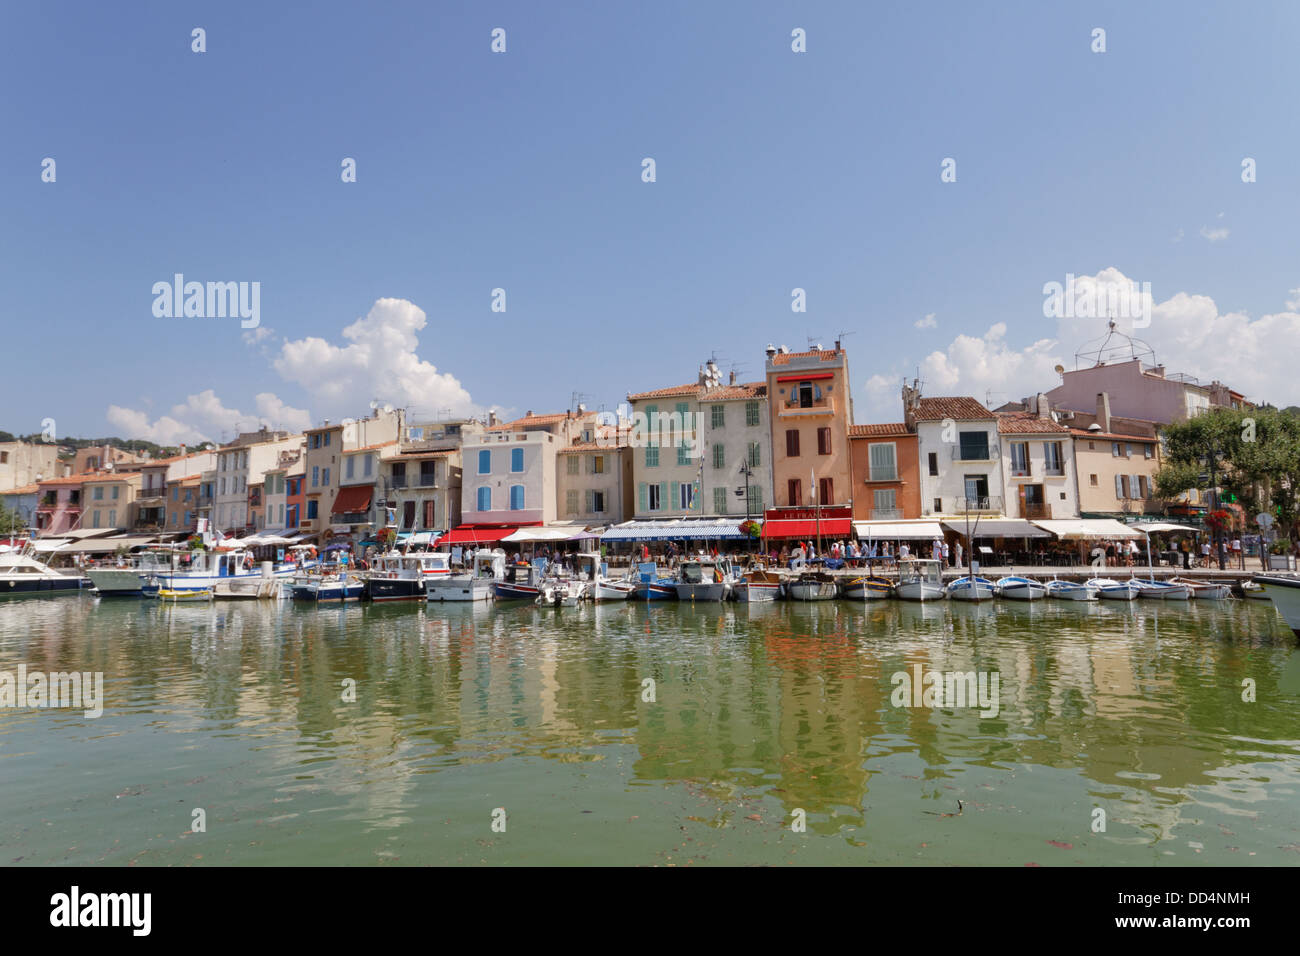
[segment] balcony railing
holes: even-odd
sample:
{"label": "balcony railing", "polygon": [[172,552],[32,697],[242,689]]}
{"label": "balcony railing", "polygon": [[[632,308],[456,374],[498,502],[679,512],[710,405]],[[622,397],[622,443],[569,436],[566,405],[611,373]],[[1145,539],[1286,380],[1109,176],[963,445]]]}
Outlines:
{"label": "balcony railing", "polygon": [[868,482],[895,482],[899,481],[897,467],[893,468],[874,468],[870,469],[869,477],[865,479]]}
{"label": "balcony railing", "polygon": [[1040,519],[1044,520],[1051,519],[1051,505],[1047,503],[1043,503],[1021,502],[1021,517],[1027,519]]}
{"label": "balcony railing", "polygon": [[834,399],[829,396],[825,396],[807,403],[801,403],[797,396],[781,403],[778,410],[779,416],[803,416],[832,415],[835,411]]}
{"label": "balcony railing", "polygon": [[1002,509],[1002,499],[998,496],[973,496],[941,499],[942,511],[949,513],[960,514],[975,513],[1000,513]]}
{"label": "balcony railing", "polygon": [[872,508],[869,513],[869,520],[901,520],[903,517],[903,511],[897,508],[889,509],[876,509]]}
{"label": "balcony railing", "polygon": [[951,450],[951,457],[954,462],[984,462],[997,460],[999,456],[999,448],[996,444],[985,447],[970,447],[964,448],[958,444],[953,446]]}

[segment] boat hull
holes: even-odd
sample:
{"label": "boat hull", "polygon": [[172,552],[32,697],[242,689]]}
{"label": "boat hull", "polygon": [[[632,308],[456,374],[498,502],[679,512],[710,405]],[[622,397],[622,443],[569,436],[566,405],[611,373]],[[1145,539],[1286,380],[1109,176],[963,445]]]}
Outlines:
{"label": "boat hull", "polygon": [[1091,601],[1099,599],[1095,589],[1082,584],[1065,583],[1055,587],[1051,586],[1047,587],[1047,596],[1054,599],[1076,601]]}
{"label": "boat hull", "polygon": [[33,580],[18,580],[14,577],[0,577],[0,597],[15,596],[63,595],[81,593],[84,579],[72,577],[63,578],[57,577],[32,575]]}
{"label": "boat hull", "polygon": [[536,601],[541,592],[540,588],[534,586],[514,584],[498,581],[493,583],[493,592],[496,598],[501,601],[524,600]]}
{"label": "boat hull", "polygon": [[419,579],[403,578],[369,578],[365,584],[364,593],[367,599],[375,603],[403,601],[425,600],[424,581]]}
{"label": "boat hull", "polygon": [[869,578],[851,581],[843,587],[842,595],[845,599],[859,601],[868,600],[885,600],[893,597],[894,587],[892,582],[877,578]]}
{"label": "boat hull", "polygon": [[1039,582],[1025,581],[998,587],[998,596],[1011,600],[1028,601],[1040,600],[1045,597],[1047,593],[1046,587]]}
{"label": "boat hull", "polygon": [[725,599],[727,588],[726,584],[722,582],[704,582],[702,583],[677,583],[675,587],[678,600],[684,601],[709,602],[719,602]]}
{"label": "boat hull", "polygon": [[837,595],[837,587],[833,581],[794,581],[786,584],[787,599],[801,601],[818,601],[834,599]]}
{"label": "boat hull", "polygon": [[977,579],[973,582],[968,578],[959,578],[945,588],[945,595],[952,600],[975,602],[990,600],[996,596],[995,588],[992,582],[982,579]]}
{"label": "boat hull", "polygon": [[493,595],[493,580],[485,578],[474,579],[453,575],[431,579],[426,582],[426,595],[429,602],[460,602],[489,601]]}
{"label": "boat hull", "polygon": [[595,601],[599,602],[623,600],[628,600],[635,591],[634,585],[611,582],[599,581],[595,583],[592,596]]}
{"label": "boat hull", "polygon": [[940,601],[946,596],[942,585],[925,582],[905,582],[897,585],[895,589],[898,597],[903,600],[921,602]]}
{"label": "boat hull", "polygon": [[131,597],[147,596],[157,592],[159,584],[149,576],[132,569],[105,568],[87,570],[87,577],[102,597],[122,596]]}
{"label": "boat hull", "polygon": [[1300,578],[1295,579],[1270,576],[1257,576],[1251,580],[1263,588],[1264,593],[1293,632],[1300,638]]}
{"label": "boat hull", "polygon": [[733,585],[733,593],[737,601],[744,603],[770,603],[776,600],[780,592],[780,583],[774,583],[742,581]]}

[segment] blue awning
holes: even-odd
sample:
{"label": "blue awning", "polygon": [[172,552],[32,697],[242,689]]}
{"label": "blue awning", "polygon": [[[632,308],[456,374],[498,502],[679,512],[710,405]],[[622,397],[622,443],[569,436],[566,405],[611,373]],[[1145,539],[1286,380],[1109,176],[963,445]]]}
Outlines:
{"label": "blue awning", "polygon": [[701,519],[672,519],[631,521],[612,526],[601,535],[601,540],[605,542],[630,541],[712,540],[744,540],[748,537],[739,531],[739,520]]}

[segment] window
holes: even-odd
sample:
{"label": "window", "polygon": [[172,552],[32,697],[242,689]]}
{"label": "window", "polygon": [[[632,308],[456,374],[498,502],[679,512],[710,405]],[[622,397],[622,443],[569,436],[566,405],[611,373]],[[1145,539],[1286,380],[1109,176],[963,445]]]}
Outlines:
{"label": "window", "polygon": [[717,429],[725,427],[725,406],[719,404],[711,405],[711,427]]}
{"label": "window", "polygon": [[646,446],[645,453],[645,467],[657,467],[659,464],[659,448],[655,445],[651,444]]}
{"label": "window", "polygon": [[802,500],[801,483],[799,479],[788,479],[787,484],[788,505],[797,506],[802,504]]}
{"label": "window", "polygon": [[725,488],[713,488],[713,502],[714,514],[723,515],[727,514],[727,500],[728,490]]}
{"label": "window", "polygon": [[363,457],[363,477],[371,477],[373,470],[373,456],[368,454]]}
{"label": "window", "polygon": [[873,493],[873,518],[889,519],[898,517],[896,510],[896,491],[892,489],[875,489]]}
{"label": "window", "polygon": [[898,477],[896,462],[896,443],[879,443],[869,445],[869,472],[871,481],[896,481]]}
{"label": "window", "polygon": [[713,444],[713,467],[716,469],[721,469],[725,467],[725,447],[721,442]]}
{"label": "window", "polygon": [[678,487],[678,507],[682,510],[691,510],[694,504],[694,485],[690,482],[682,482]]}
{"label": "window", "polygon": [[487,449],[483,449],[478,452],[478,466],[477,473],[481,475],[491,474],[491,452]]}
{"label": "window", "polygon": [[100,528],[100,511],[96,510],[92,512],[93,514],[92,528]]}
{"label": "window", "polygon": [[525,506],[525,490],[523,485],[512,485],[509,492],[510,498],[510,510],[523,510]]}
{"label": "window", "polygon": [[1148,477],[1144,475],[1135,476],[1137,485],[1138,492],[1137,497],[1141,499],[1146,499],[1149,495]]}
{"label": "window", "polygon": [[575,476],[579,474],[579,459],[577,455],[571,455],[573,454],[567,456],[566,469],[566,473],[571,476]]}
{"label": "window", "polygon": [[524,449],[520,448],[515,448],[511,450],[511,469],[512,473],[522,473],[524,470]]}
{"label": "window", "polygon": [[490,511],[492,506],[491,502],[492,496],[490,487],[481,487],[477,489],[476,498],[476,509],[479,511]]}
{"label": "window", "polygon": [[566,514],[578,514],[578,489],[570,489],[566,491]]}
{"label": "window", "polygon": [[319,466],[312,466],[311,487],[318,487],[319,483]]}
{"label": "window", "polygon": [[1010,473],[1014,476],[1026,476],[1030,474],[1028,458],[1028,447],[1026,442],[1010,442],[1008,446],[1010,455]]}
{"label": "window", "polygon": [[423,502],[424,518],[424,527],[430,529],[436,528],[436,501],[433,499],[427,499]]}
{"label": "window", "polygon": [[941,498],[933,498],[932,510],[935,512],[942,512]]}
{"label": "window", "polygon": [[1118,442],[1112,442],[1112,457],[1126,457],[1125,450],[1125,444]]}
{"label": "window", "polygon": [[827,455],[831,454],[831,429],[828,427],[820,427],[818,430],[818,455]]}
{"label": "window", "polygon": [[1093,488],[1098,486],[1098,477],[1095,473],[1090,475],[1090,484]]}
{"label": "window", "polygon": [[987,475],[964,475],[964,486],[967,508],[987,509],[990,504],[988,494],[988,480]]}
{"label": "window", "polygon": [[1046,475],[1063,475],[1062,456],[1062,447],[1060,442],[1044,442],[1045,471]]}
{"label": "window", "polygon": [[316,449],[320,448],[320,434],[312,434],[309,446],[312,449]]}
{"label": "window", "polygon": [[431,487],[437,485],[437,461],[426,460],[420,462],[420,467],[419,484],[423,487]]}
{"label": "window", "polygon": [[103,500],[103,487],[96,485],[93,490],[92,499],[96,501]]}
{"label": "window", "polygon": [[678,445],[677,450],[677,463],[679,466],[690,465],[689,449],[684,442]]}
{"label": "window", "polygon": [[327,432],[324,434],[323,441],[324,446],[328,447],[331,442],[331,434]]}
{"label": "window", "polygon": [[990,459],[989,450],[988,433],[984,431],[967,431],[959,433],[960,460],[971,461],[985,461]]}
{"label": "window", "polygon": [[108,513],[108,527],[117,527],[116,517],[117,511],[114,509],[110,509]]}
{"label": "window", "polygon": [[327,486],[330,484],[330,467],[324,467],[321,474],[322,478],[322,485]]}
{"label": "window", "polygon": [[1129,497],[1128,490],[1128,475],[1115,475],[1115,492],[1117,499],[1126,499]]}
{"label": "window", "polygon": [[1128,457],[1136,457],[1139,453],[1139,445],[1135,443],[1128,443],[1127,449]]}
{"label": "window", "polygon": [[590,503],[588,510],[592,513],[601,514],[605,513],[605,492],[601,491],[589,491]]}
{"label": "window", "polygon": [[661,510],[660,485],[657,483],[648,486],[648,511],[657,511]]}
{"label": "window", "polygon": [[1145,458],[1150,459],[1154,457],[1154,445],[1150,444],[1144,444],[1143,446]]}
{"label": "window", "polygon": [[757,467],[761,465],[761,446],[759,442],[750,442],[748,448],[748,453],[747,460],[750,467]]}
{"label": "window", "polygon": [[345,473],[347,481],[355,478],[355,456],[349,456],[346,460]]}
{"label": "window", "polygon": [[746,403],[746,425],[750,427],[760,425],[760,403],[756,401],[750,401]]}
{"label": "window", "polygon": [[591,474],[605,474],[605,458],[602,454],[596,456],[592,456],[590,460],[591,464]]}
{"label": "window", "polygon": [[928,455],[928,472],[930,476],[938,476],[939,472],[938,470],[937,453],[931,451]]}
{"label": "window", "polygon": [[798,406],[802,408],[812,407],[813,403],[813,385],[809,382],[801,382],[798,387],[797,392]]}
{"label": "window", "polygon": [[799,450],[799,432],[795,429],[788,429],[786,432],[786,453],[787,457],[798,457],[800,453]]}
{"label": "window", "polygon": [[172,498],[173,502],[179,501],[179,486],[172,487]]}
{"label": "window", "polygon": [[821,478],[818,483],[818,502],[822,504],[834,503],[833,480],[830,478]]}
{"label": "window", "polygon": [[761,486],[749,485],[747,489],[747,512],[751,511],[760,514],[764,511],[763,495]]}
{"label": "window", "polygon": [[276,494],[282,494],[285,492],[286,482],[284,474],[276,475]]}

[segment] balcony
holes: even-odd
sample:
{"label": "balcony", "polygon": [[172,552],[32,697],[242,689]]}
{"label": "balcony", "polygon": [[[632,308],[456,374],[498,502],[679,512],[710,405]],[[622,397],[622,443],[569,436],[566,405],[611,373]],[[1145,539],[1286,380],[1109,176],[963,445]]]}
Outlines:
{"label": "balcony", "polygon": [[957,497],[941,499],[942,512],[953,514],[971,514],[1002,513],[1002,499],[998,496],[976,496],[974,497]]}
{"label": "balcony", "polygon": [[778,417],[810,417],[831,416],[835,415],[835,404],[831,395],[809,401],[800,401],[799,397],[795,396],[780,403],[778,410]]}
{"label": "balcony", "polygon": [[872,468],[869,475],[863,480],[867,483],[878,482],[898,482],[899,480],[897,468]]}
{"label": "balcony", "polygon": [[968,447],[964,448],[958,444],[953,446],[951,450],[951,459],[955,462],[992,462],[998,459],[1000,451],[999,447],[995,445],[984,447]]}
{"label": "balcony", "polygon": [[1042,502],[1021,502],[1020,507],[1021,517],[1026,519],[1035,520],[1037,519],[1048,520],[1052,517],[1050,504]]}

